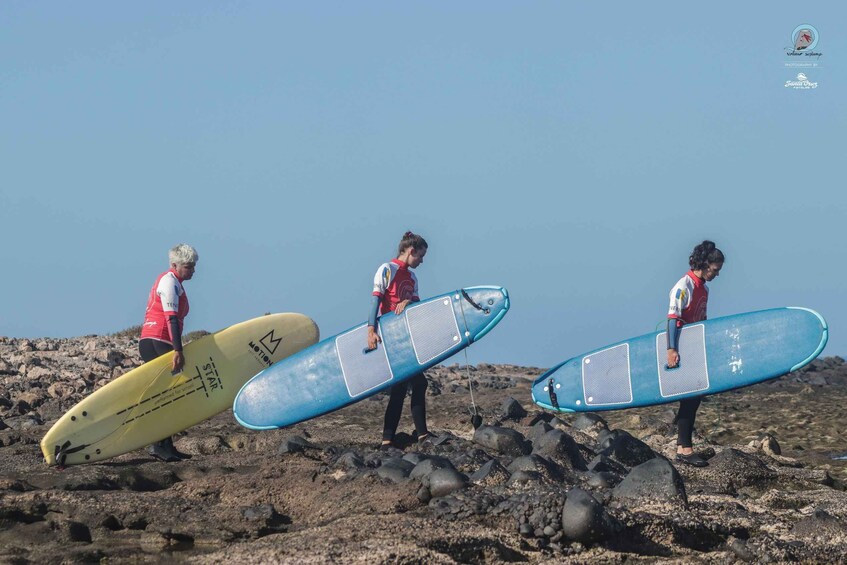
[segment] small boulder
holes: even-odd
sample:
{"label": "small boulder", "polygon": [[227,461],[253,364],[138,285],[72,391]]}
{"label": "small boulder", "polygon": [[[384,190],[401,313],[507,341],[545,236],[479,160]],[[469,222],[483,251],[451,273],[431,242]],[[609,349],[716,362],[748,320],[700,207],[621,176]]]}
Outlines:
{"label": "small boulder", "polygon": [[603,434],[602,454],[612,457],[619,462],[626,466],[631,467],[637,466],[659,456],[648,445],[632,436],[628,432],[621,430],[616,430],[607,435]]}
{"label": "small boulder", "polygon": [[623,480],[613,491],[613,498],[618,499],[639,499],[675,501],[680,501],[686,508],[688,503],[684,483],[680,475],[670,462],[663,458],[658,457],[649,460],[633,468]]}
{"label": "small boulder", "polygon": [[517,421],[524,418],[529,414],[517,400],[510,396],[502,404],[500,408],[500,413],[502,418]]}
{"label": "small boulder", "polygon": [[531,445],[520,432],[512,429],[494,426],[482,426],[474,431],[474,442],[484,447],[498,452],[502,454],[516,457],[528,454],[531,450]]}
{"label": "small boulder", "polygon": [[507,468],[508,472],[513,475],[519,471],[536,473],[543,478],[549,481],[561,481],[562,477],[561,470],[544,458],[538,455],[534,454],[515,458]]}
{"label": "small boulder", "polygon": [[488,487],[501,485],[506,483],[509,479],[511,475],[508,470],[504,467],[500,461],[496,459],[492,459],[483,465],[475,472],[470,476],[470,480],[474,483]]}
{"label": "small boulder", "polygon": [[604,430],[608,430],[608,423],[601,417],[594,413],[586,412],[588,413],[580,413],[573,424],[573,429],[580,431],[587,432]]}
{"label": "small boulder", "polygon": [[627,472],[626,468],[605,455],[599,454],[592,459],[587,466],[588,470],[596,472],[605,472],[623,475]]}
{"label": "small boulder", "polygon": [[551,459],[561,464],[565,467],[574,470],[586,470],[586,464],[576,442],[570,435],[559,429],[553,429],[537,439],[533,443],[533,453],[538,454]]}
{"label": "small boulder", "polygon": [[540,421],[535,424],[531,426],[529,431],[526,437],[534,444],[542,436],[555,428],[549,425],[546,421]]}
{"label": "small boulder", "polygon": [[434,471],[429,475],[428,486],[430,494],[434,498],[445,496],[457,490],[464,488],[468,483],[468,477],[452,468],[442,468]]}
{"label": "small boulder", "polygon": [[398,457],[392,457],[382,461],[382,465],[376,469],[377,475],[394,483],[402,483],[407,481],[412,470],[414,469],[415,465]]}
{"label": "small boulder", "polygon": [[759,457],[733,448],[726,448],[709,460],[709,466],[701,473],[706,480],[715,482],[721,487],[731,491],[735,488],[749,486],[765,486],[772,481],[777,478],[777,472],[768,467]]}
{"label": "small boulder", "polygon": [[581,488],[573,488],[568,492],[561,519],[563,533],[570,540],[587,544],[599,542],[608,538],[620,529],[619,525],[606,511],[603,505],[598,502],[591,494]]}
{"label": "small boulder", "polygon": [[416,464],[410,473],[409,477],[413,479],[420,479],[424,485],[428,483],[428,478],[431,474],[440,469],[456,469],[449,459],[442,457],[429,457]]}
{"label": "small boulder", "polygon": [[362,456],[352,451],[346,451],[339,456],[334,463],[334,467],[341,468],[350,471],[357,471],[365,467],[365,463]]}

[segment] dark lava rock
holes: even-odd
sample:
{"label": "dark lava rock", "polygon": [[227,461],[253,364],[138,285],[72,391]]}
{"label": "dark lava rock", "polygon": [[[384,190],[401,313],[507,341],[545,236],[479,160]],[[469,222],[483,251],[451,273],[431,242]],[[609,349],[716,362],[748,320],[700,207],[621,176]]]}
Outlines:
{"label": "dark lava rock", "polygon": [[518,421],[529,415],[523,407],[517,400],[510,396],[502,404],[500,408],[500,413],[502,418]]}
{"label": "dark lava rock", "polygon": [[548,481],[561,481],[563,477],[560,469],[546,459],[538,455],[536,454],[515,458],[506,470],[513,475],[519,471],[530,472],[535,472]]}
{"label": "dark lava rock", "polygon": [[5,502],[0,508],[0,530],[6,529],[11,523],[16,523],[30,524],[44,520],[44,518],[48,511],[47,505],[44,502],[32,503],[28,505],[16,506],[10,502]]}
{"label": "dark lava rock", "polygon": [[776,439],[773,435],[769,434],[765,434],[765,437],[762,438],[762,447],[764,451],[770,455],[781,455],[782,453],[781,447]]}
{"label": "dark lava rock", "polygon": [[621,465],[610,458],[602,454],[596,456],[587,466],[588,470],[596,472],[601,472],[616,473],[622,475],[626,474],[626,468]]}
{"label": "dark lava rock", "polygon": [[486,463],[470,476],[470,480],[474,483],[487,487],[501,485],[507,482],[511,475],[498,459],[492,459]]}
{"label": "dark lava rock", "polygon": [[109,514],[104,518],[100,521],[99,526],[112,531],[118,531],[124,529],[124,527],[120,520],[113,514]]}
{"label": "dark lava rock", "polygon": [[552,459],[568,468],[576,470],[586,470],[586,464],[584,460],[577,444],[573,438],[561,430],[557,429],[553,429],[542,436],[533,442],[533,453],[545,456]]}
{"label": "dark lava rock", "polygon": [[408,479],[410,472],[414,469],[415,465],[398,457],[394,457],[383,460],[382,464],[376,471],[378,476],[390,480],[395,483],[400,483],[404,482]]}
{"label": "dark lava rock", "polygon": [[432,498],[432,494],[427,486],[421,485],[416,494],[417,499],[422,503],[427,504]]}
{"label": "dark lava rock", "polygon": [[536,440],[548,432],[554,429],[553,427],[549,425],[546,421],[540,421],[532,426],[527,434],[527,438],[535,444]]}
{"label": "dark lava rock", "polygon": [[541,422],[548,423],[552,420],[554,416],[547,412],[539,412],[533,415],[533,416],[527,424],[530,427],[534,427]]}
{"label": "dark lava rock", "polygon": [[583,543],[594,543],[606,539],[620,528],[615,520],[609,516],[604,507],[587,491],[577,488],[572,488],[568,493],[561,517],[563,534],[569,539]]}
{"label": "dark lava rock", "polygon": [[90,530],[85,524],[74,521],[64,521],[58,524],[58,532],[60,537],[72,542],[92,543],[92,538]]}
{"label": "dark lava rock", "polygon": [[430,474],[428,479],[429,485],[429,490],[433,498],[445,496],[457,490],[464,488],[468,483],[468,477],[452,468],[441,468],[434,471]]}
{"label": "dark lava rock", "polygon": [[286,526],[291,523],[290,518],[277,512],[274,506],[270,504],[263,504],[256,506],[242,508],[242,516],[249,522],[257,526],[256,533],[258,536],[262,536],[286,531]]}
{"label": "dark lava rock", "polygon": [[821,509],[817,509],[813,515],[804,518],[795,523],[792,529],[792,533],[807,538],[829,538],[844,537],[847,532],[847,523],[835,517]]}
{"label": "dark lava rock", "polygon": [[295,453],[303,452],[307,449],[317,449],[319,448],[301,436],[292,436],[283,441],[278,450],[278,454]]}
{"label": "dark lava rock", "polygon": [[747,545],[747,541],[741,539],[733,538],[727,544],[731,551],[741,560],[747,562],[752,562],[756,559],[754,553],[750,551]]}
{"label": "dark lava rock", "polygon": [[776,479],[777,473],[769,467],[758,457],[733,448],[726,448],[709,460],[709,466],[700,470],[705,481],[714,483],[728,492],[733,492],[736,487],[755,486],[764,487]]}
{"label": "dark lava rock", "polygon": [[639,465],[659,456],[652,449],[643,442],[635,438],[628,433],[622,430],[617,430],[608,433],[602,432],[598,437],[598,442],[601,442],[600,436],[604,436],[601,444],[602,454],[612,457],[624,465],[630,467]]}
{"label": "dark lava rock", "polygon": [[272,518],[276,512],[273,505],[267,504],[257,506],[244,508],[242,510],[242,514],[245,519],[249,521],[254,521],[267,520]]}
{"label": "dark lava rock", "polygon": [[681,501],[686,508],[688,503],[684,484],[682,478],[670,462],[663,458],[654,458],[633,468],[620,484],[613,490],[613,498],[618,499],[661,499],[669,501]]}
{"label": "dark lava rock", "polygon": [[587,486],[598,489],[609,489],[614,487],[622,481],[621,476],[608,472],[589,472],[586,481]]}
{"label": "dark lava rock", "polygon": [[[8,427],[14,430],[21,431],[38,427],[43,425],[43,421],[36,415],[27,415],[6,418],[6,421]],[[28,412],[31,409],[27,406],[22,413]]]}
{"label": "dark lava rock", "polygon": [[402,458],[407,461],[415,465],[416,465],[423,461],[431,456],[422,453],[412,452],[404,455]]}
{"label": "dark lava rock", "polygon": [[451,469],[455,470],[455,468],[449,459],[442,457],[429,457],[416,464],[410,473],[409,477],[413,479],[422,479],[422,484],[427,484],[426,480],[431,474],[440,469]]}
{"label": "dark lava rock", "polygon": [[507,484],[519,484],[533,482],[542,482],[542,475],[536,471],[530,471],[518,470],[512,474]]}
{"label": "dark lava rock", "polygon": [[531,445],[520,432],[512,429],[494,426],[482,426],[474,431],[474,442],[482,446],[496,451],[502,454],[516,457],[519,456],[529,454],[531,450]]}
{"label": "dark lava rock", "polygon": [[575,430],[587,432],[594,430],[598,431],[603,430],[608,430],[608,424],[603,418],[596,414],[588,412],[590,413],[580,413],[574,422],[573,427]]}
{"label": "dark lava rock", "polygon": [[362,456],[352,451],[347,451],[339,456],[333,466],[342,468],[351,471],[359,470],[365,468],[365,463]]}

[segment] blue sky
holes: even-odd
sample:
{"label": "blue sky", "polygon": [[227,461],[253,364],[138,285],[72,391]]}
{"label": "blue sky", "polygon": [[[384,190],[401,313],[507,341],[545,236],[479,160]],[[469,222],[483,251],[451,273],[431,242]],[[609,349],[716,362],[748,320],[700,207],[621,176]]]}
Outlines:
{"label": "blue sky", "polygon": [[[652,331],[666,314],[668,290],[687,269],[688,253],[704,237],[715,241],[728,258],[721,276],[711,284],[710,317],[792,304],[816,309],[828,319],[832,337],[823,355],[847,355],[844,233],[847,205],[842,179],[845,160],[845,58],[847,9],[838,4],[767,3],[767,10],[744,3],[631,5],[553,2],[266,2],[34,3],[9,1],[0,4],[0,235],[4,240],[0,336],[61,337],[110,333],[141,323],[147,295],[173,244],[188,241],[201,253],[196,275],[187,285],[191,306],[185,329],[213,331],[270,311],[300,311],[316,319],[325,338],[366,319],[374,271],[394,255],[399,237],[409,228],[425,236],[431,248],[418,274],[423,297],[482,283],[508,287],[514,307],[496,330],[469,351],[469,360],[546,367],[600,346]],[[798,72],[785,66],[792,30],[806,22],[820,31],[818,67],[804,70],[816,90],[785,88]]]}

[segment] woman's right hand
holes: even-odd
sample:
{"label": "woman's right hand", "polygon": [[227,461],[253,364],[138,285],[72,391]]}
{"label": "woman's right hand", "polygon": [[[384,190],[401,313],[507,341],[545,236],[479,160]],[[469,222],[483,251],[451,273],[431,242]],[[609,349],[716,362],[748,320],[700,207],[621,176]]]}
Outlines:
{"label": "woman's right hand", "polygon": [[674,349],[667,349],[667,360],[668,360],[667,364],[668,368],[674,368],[678,366],[679,362],[679,356],[678,352]]}
{"label": "woman's right hand", "polygon": [[377,348],[378,344],[382,342],[380,337],[373,326],[368,326],[368,349],[373,350]]}
{"label": "woman's right hand", "polygon": [[172,374],[175,375],[181,372],[184,367],[185,360],[184,355],[182,351],[174,351],[172,362]]}

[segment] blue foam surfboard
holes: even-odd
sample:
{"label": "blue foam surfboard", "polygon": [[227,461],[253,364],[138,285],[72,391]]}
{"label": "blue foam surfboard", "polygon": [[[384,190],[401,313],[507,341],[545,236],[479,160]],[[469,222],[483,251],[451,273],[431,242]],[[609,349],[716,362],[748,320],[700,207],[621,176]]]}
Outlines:
{"label": "blue foam surfboard", "polygon": [[244,385],[234,399],[233,410],[237,421],[245,427],[257,430],[281,428],[325,414],[366,398],[442,361],[483,337],[499,322],[509,309],[510,301],[506,289],[494,286],[479,286],[461,289],[409,305],[401,315],[386,314],[379,319],[378,330],[383,342],[374,350],[367,351],[367,325],[363,324],[320,342],[262,371]]}
{"label": "blue foam surfboard", "polygon": [[533,382],[532,395],[534,401],[544,408],[566,412],[577,412],[611,410],[668,403],[688,397],[719,393],[775,378],[805,366],[820,354],[828,340],[828,327],[823,317],[813,310],[795,307],[785,307],[734,315],[686,325],[682,328],[679,345],[680,363],[677,368],[667,369],[667,343],[666,330],[619,342],[573,358],[553,367]]}

